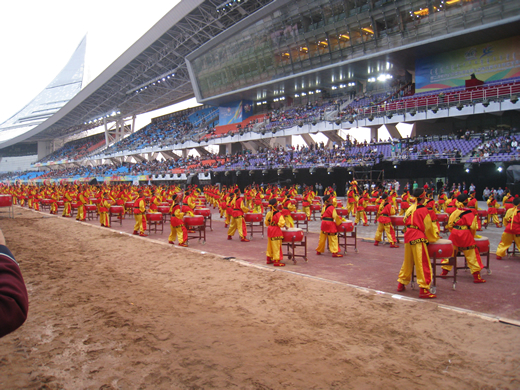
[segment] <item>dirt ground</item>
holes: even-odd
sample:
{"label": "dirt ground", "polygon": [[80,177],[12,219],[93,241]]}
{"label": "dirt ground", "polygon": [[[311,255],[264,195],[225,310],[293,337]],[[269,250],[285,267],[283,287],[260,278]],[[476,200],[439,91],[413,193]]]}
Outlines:
{"label": "dirt ground", "polygon": [[520,389],[520,328],[476,316],[442,309],[433,301],[403,301],[342,285],[269,269],[248,266],[216,256],[84,224],[16,208],[16,219],[0,218],[0,225],[10,249],[20,263],[30,296],[29,319],[20,329],[0,340],[0,389],[381,389]]}

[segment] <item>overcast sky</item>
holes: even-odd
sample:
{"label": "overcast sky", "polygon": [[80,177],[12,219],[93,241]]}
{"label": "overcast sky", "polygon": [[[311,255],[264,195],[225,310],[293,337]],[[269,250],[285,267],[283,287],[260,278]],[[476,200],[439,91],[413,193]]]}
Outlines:
{"label": "overcast sky", "polygon": [[86,1],[72,0],[39,0],[9,1],[0,1],[0,51],[1,55],[0,68],[0,124],[19,111],[50,83],[66,64],[83,37],[87,34],[87,46],[86,71],[92,80],[138,39],[181,0],[90,0]]}

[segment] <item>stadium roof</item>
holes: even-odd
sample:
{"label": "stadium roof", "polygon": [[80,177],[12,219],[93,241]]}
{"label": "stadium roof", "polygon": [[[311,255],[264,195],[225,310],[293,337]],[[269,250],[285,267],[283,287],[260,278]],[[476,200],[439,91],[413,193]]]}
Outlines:
{"label": "stadium roof", "polygon": [[[273,0],[233,0],[237,5],[224,12],[217,12],[217,8],[221,7],[222,0],[182,0],[133,45],[118,58],[94,80],[87,85],[59,110],[42,123],[23,133],[17,132],[6,137],[0,137],[0,149],[21,142],[33,142],[54,139],[74,134],[100,125],[97,120],[108,116],[114,120],[120,117],[130,117],[168,106],[192,98],[194,93],[186,65],[185,57],[200,46]],[[135,90],[148,86],[146,91],[136,94]]]}

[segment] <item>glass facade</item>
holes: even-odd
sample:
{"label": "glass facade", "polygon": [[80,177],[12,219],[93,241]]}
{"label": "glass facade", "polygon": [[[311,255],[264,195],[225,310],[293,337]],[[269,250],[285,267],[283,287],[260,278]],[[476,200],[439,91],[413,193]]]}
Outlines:
{"label": "glass facade", "polygon": [[[444,35],[519,14],[519,4],[518,0],[344,0],[295,0],[275,10],[223,42],[190,61],[202,99],[235,91],[329,65],[356,59],[382,50],[397,49],[401,46]],[[351,75],[353,80],[357,75]]]}

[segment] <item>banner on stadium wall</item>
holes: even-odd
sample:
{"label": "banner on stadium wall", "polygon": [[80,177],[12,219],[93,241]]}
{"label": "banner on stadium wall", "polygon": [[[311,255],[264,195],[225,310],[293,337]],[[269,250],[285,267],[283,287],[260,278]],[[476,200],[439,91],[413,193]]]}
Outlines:
{"label": "banner on stadium wall", "polygon": [[242,101],[235,102],[229,103],[225,106],[219,106],[219,124],[220,126],[232,124],[236,123],[240,123],[242,120]]}
{"label": "banner on stadium wall", "polygon": [[496,81],[520,76],[520,35],[506,39],[469,47],[428,57],[416,59],[415,74],[416,93],[425,92],[455,87],[465,86],[465,81],[470,79],[471,74],[475,74],[477,79],[487,82]]}
{"label": "banner on stadium wall", "polygon": [[253,115],[253,102],[251,101],[243,101],[243,107],[242,120],[244,120],[248,118]]}

